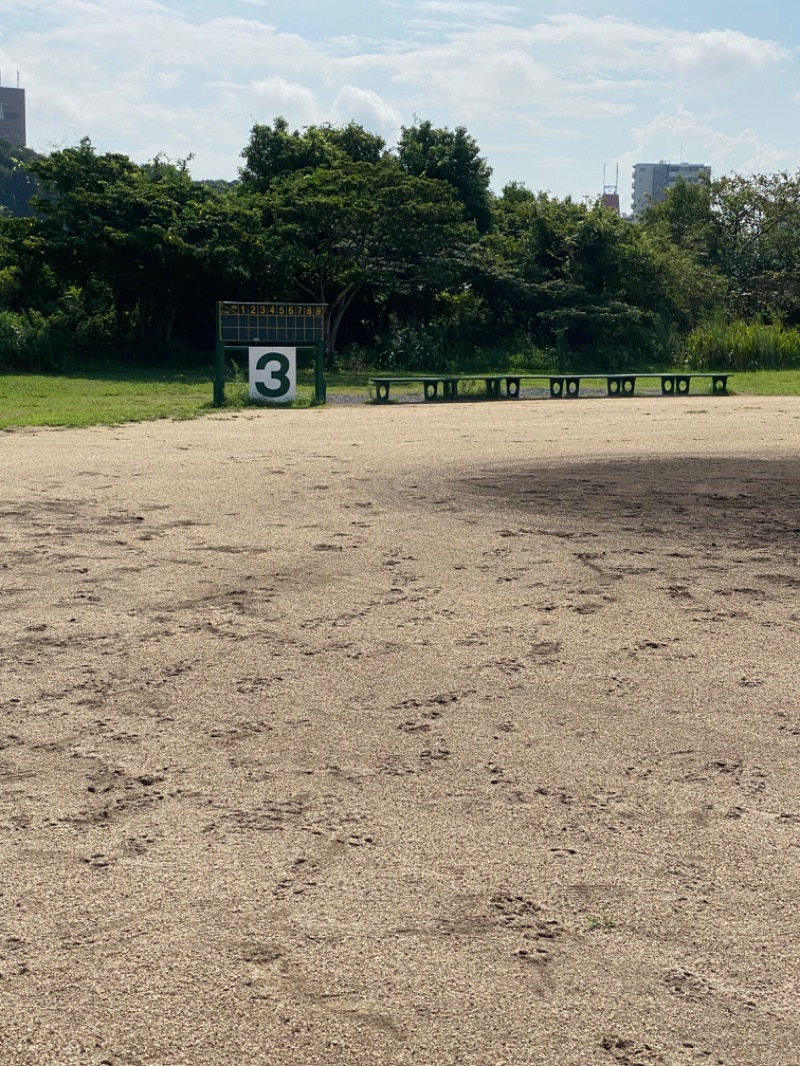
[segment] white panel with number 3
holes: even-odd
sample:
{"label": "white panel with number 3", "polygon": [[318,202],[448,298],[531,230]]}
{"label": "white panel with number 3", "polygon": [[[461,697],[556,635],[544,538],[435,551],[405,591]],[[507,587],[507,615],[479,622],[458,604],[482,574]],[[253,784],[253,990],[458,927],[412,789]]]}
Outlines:
{"label": "white panel with number 3", "polygon": [[296,347],[249,347],[249,394],[252,399],[281,403],[290,401],[296,398],[297,386],[296,361]]}

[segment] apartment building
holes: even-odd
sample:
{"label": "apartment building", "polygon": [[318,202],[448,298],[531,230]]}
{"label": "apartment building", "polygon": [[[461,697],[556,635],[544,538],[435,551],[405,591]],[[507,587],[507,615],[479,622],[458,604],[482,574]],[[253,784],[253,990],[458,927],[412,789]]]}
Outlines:
{"label": "apartment building", "polygon": [[665,199],[667,191],[682,180],[689,184],[698,184],[703,176],[710,176],[710,167],[706,164],[682,163],[675,164],[662,161],[658,163],[640,163],[635,165],[633,170],[632,209],[635,220],[640,218],[651,204],[661,202]]}
{"label": "apartment building", "polygon": [[25,89],[0,86],[0,140],[5,141],[16,147],[26,146],[25,95]]}

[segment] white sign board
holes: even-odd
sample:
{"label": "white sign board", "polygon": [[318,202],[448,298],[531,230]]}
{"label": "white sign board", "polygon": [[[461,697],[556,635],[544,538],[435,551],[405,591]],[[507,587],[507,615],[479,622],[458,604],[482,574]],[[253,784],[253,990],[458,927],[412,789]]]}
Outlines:
{"label": "white sign board", "polygon": [[296,347],[249,347],[249,396],[254,399],[282,403],[295,399],[297,390],[296,357]]}

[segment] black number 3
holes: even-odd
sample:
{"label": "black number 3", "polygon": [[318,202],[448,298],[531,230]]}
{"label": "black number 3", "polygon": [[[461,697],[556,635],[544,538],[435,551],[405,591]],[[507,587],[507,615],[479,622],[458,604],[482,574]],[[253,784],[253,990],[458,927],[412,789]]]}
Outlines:
{"label": "black number 3", "polygon": [[278,369],[270,369],[270,380],[278,384],[272,387],[261,382],[255,382],[256,390],[266,398],[277,399],[289,392],[291,384],[288,374],[291,365],[289,360],[285,355],[277,353],[265,353],[257,360],[256,369],[262,371],[272,364],[276,364]]}

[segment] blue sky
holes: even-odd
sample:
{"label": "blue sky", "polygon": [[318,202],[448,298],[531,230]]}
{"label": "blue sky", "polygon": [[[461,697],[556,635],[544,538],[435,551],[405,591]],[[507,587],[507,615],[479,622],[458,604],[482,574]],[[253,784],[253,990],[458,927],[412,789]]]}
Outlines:
{"label": "blue sky", "polygon": [[293,127],[355,119],[394,144],[400,130],[418,118],[452,128],[463,124],[475,138],[492,168],[495,189],[514,179],[561,197],[594,197],[618,175],[623,208],[629,200],[632,164],[663,159],[708,163],[714,173],[768,173],[800,170],[800,19],[797,4],[673,0],[658,6],[658,16],[644,13],[645,5],[624,0],[557,0],[538,4],[472,0],[282,0],[161,0],[3,0],[0,10],[0,74],[3,84],[26,88],[29,144],[43,152],[89,136],[99,150],[124,152],[140,162],[160,152],[176,160],[191,154],[194,176],[234,178],[252,125],[283,114]]}

